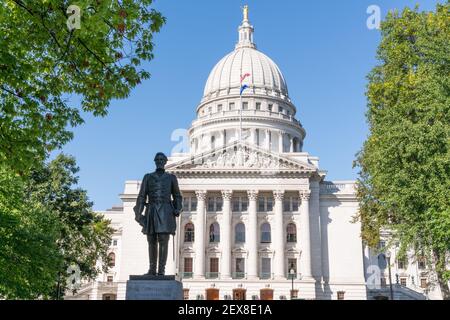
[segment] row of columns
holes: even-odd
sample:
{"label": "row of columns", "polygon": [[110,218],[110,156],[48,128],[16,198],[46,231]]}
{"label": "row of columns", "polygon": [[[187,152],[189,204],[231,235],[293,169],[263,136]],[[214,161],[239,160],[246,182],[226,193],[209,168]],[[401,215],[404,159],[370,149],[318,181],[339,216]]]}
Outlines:
{"label": "row of columns", "polygon": [[[276,132],[278,136],[278,152],[281,153],[285,152],[284,149],[284,140],[286,136],[289,140],[289,148],[288,152],[300,152],[302,148],[301,147],[301,140],[300,138],[281,130],[259,129],[264,131],[264,142],[259,144],[265,149],[270,150],[271,148],[271,141],[273,141],[273,133]],[[204,144],[203,149],[208,151],[212,146],[213,143],[215,148],[218,148],[227,145],[228,135],[227,129],[223,129],[219,134],[219,137],[214,138],[214,143],[211,141],[211,137],[215,134],[206,135],[206,137],[203,135],[193,139],[199,141],[199,143],[194,143],[193,145],[195,149],[194,152],[197,153],[199,148],[202,149],[200,145],[202,143]],[[251,128],[250,130],[249,143],[256,145],[258,144],[257,132],[257,128]],[[240,131],[236,129],[236,139],[239,139],[238,132]],[[243,140],[246,140],[247,137],[243,136]]]}
{"label": "row of columns", "polygon": [[[275,278],[281,279],[286,277],[285,270],[285,240],[283,216],[283,200],[285,191],[281,190],[273,191],[275,201],[274,210],[273,245],[274,251],[273,262],[274,268],[273,272]],[[248,253],[247,269],[246,271],[248,279],[254,279],[258,278],[258,234],[257,211],[258,190],[249,190],[247,193],[249,202],[248,209],[248,226],[246,238]],[[300,193],[301,202],[300,213],[300,221],[296,223],[298,230],[297,234],[300,233],[300,246],[301,250],[300,269],[303,279],[309,279],[312,277],[311,270],[311,253],[309,207],[310,190],[302,190]],[[206,212],[205,208],[207,196],[207,191],[196,191],[197,201],[197,213],[195,223],[196,236],[194,244],[195,252],[194,277],[202,280],[205,276],[205,241],[207,232],[206,227]],[[222,193],[223,200],[221,234],[221,244],[222,248],[221,263],[221,278],[226,279],[231,277],[231,224],[232,212],[231,208],[232,190],[224,190]]]}

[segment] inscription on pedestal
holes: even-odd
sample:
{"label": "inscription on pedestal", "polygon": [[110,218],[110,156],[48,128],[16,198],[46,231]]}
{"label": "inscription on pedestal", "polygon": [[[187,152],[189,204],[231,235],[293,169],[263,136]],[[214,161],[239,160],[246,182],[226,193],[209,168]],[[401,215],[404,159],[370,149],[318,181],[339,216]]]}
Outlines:
{"label": "inscription on pedestal", "polygon": [[183,290],[182,283],[178,281],[174,280],[127,280],[126,296],[126,300],[183,300]]}

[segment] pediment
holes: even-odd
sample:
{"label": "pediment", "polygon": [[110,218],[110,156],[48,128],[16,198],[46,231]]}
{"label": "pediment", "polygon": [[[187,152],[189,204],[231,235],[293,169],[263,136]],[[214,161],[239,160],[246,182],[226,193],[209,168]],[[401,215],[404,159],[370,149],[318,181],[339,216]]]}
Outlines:
{"label": "pediment", "polygon": [[248,252],[243,248],[241,247],[237,247],[236,249],[235,247],[232,251],[232,253],[237,254],[244,254]]}
{"label": "pediment", "polygon": [[314,172],[318,170],[313,165],[295,160],[289,159],[271,151],[265,150],[256,146],[241,142],[236,143],[205,153],[192,156],[189,158],[168,165],[166,169],[171,172],[181,172],[185,171],[200,172],[221,171],[236,170],[249,172],[256,171],[284,171],[288,172],[292,171],[301,172]]}

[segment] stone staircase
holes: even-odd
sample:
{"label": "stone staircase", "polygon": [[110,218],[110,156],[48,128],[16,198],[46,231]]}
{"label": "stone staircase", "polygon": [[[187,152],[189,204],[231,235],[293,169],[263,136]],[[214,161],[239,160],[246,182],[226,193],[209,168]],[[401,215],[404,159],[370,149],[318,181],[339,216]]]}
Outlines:
{"label": "stone staircase", "polygon": [[[393,284],[393,296],[394,300],[427,300],[426,295],[421,292],[412,289],[408,287],[403,286],[399,284]],[[388,284],[387,286],[380,289],[372,290],[368,290],[368,300],[386,299],[390,299],[390,288]]]}

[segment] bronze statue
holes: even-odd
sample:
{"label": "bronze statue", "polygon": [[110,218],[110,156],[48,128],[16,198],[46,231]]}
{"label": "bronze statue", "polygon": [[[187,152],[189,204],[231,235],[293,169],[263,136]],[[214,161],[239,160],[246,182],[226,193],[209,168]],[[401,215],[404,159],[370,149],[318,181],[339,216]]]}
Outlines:
{"label": "bronze statue", "polygon": [[[175,236],[176,226],[176,219],[180,214],[182,210],[182,196],[180,192],[177,179],[175,175],[165,172],[164,168],[168,158],[160,152],[156,154],[154,159],[156,167],[155,172],[147,174],[143,178],[138,197],[134,209],[136,221],[143,227],[142,232],[147,235],[149,256],[149,270],[147,275],[156,275],[157,258],[159,258],[158,263],[158,275],[164,275],[168,251],[168,243],[171,234]],[[141,214],[145,207],[146,209],[144,215]],[[159,245],[159,253],[157,250],[157,245]]]}

